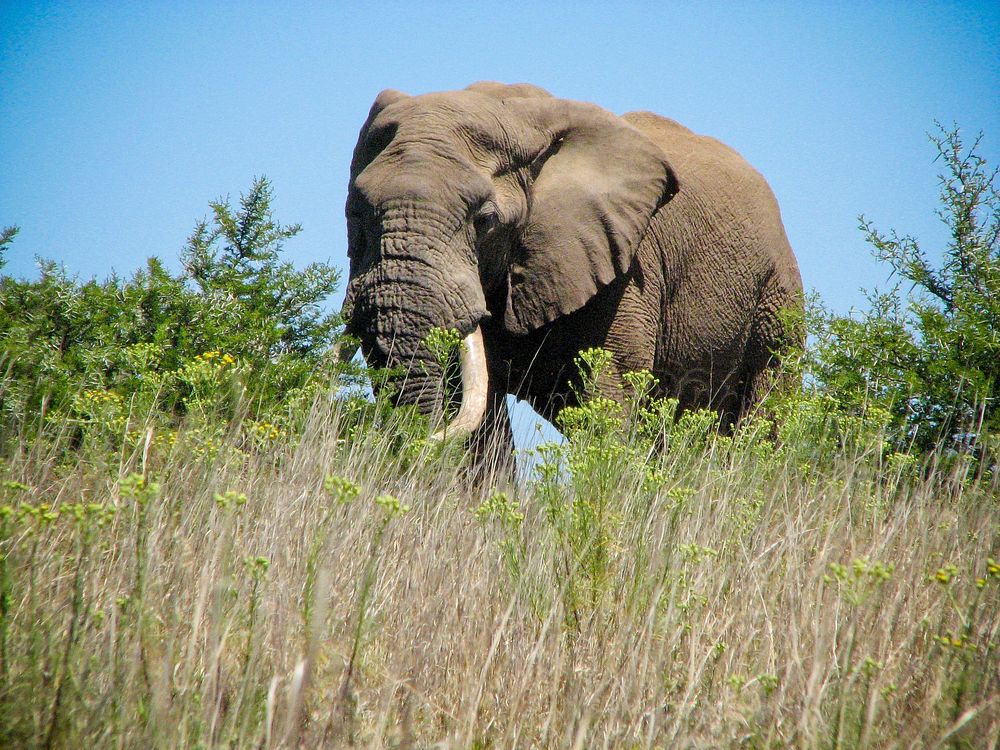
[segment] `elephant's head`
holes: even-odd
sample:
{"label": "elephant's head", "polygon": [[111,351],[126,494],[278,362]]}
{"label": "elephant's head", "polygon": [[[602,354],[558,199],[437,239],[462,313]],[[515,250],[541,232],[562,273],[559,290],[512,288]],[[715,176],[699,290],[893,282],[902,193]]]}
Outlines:
{"label": "elephant's head", "polygon": [[403,366],[408,373],[398,401],[433,409],[441,375],[423,344],[431,328],[457,329],[467,340],[463,362],[462,430],[475,429],[485,407],[486,364],[482,351],[481,323],[504,335],[521,336],[579,308],[618,275],[626,273],[654,212],[677,191],[677,182],[661,151],[636,129],[598,106],[554,98],[533,86],[480,83],[462,91],[411,96],[389,90],[379,94],[362,129],[354,154],[346,208],[349,237],[350,277],[344,308],[350,331],[360,339],[366,360],[377,366]]}

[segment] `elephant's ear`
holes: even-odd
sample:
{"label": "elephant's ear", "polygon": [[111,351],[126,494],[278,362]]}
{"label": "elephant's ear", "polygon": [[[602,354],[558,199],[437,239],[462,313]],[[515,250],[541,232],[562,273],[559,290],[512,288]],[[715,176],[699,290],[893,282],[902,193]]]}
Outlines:
{"label": "elephant's ear", "polygon": [[655,211],[678,192],[678,182],[662,151],[640,131],[600,107],[570,101],[533,99],[516,102],[534,128],[546,132],[548,144],[530,168],[537,173],[530,193],[528,218],[512,260],[505,323],[510,332],[521,335],[582,307],[602,288],[627,271]]}

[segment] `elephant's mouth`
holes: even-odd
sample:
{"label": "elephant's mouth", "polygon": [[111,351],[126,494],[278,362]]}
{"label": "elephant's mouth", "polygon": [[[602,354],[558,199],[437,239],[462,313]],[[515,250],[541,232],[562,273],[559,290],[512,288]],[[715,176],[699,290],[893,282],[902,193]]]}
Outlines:
{"label": "elephant's mouth", "polygon": [[[481,324],[474,322],[468,326],[471,330],[462,337],[459,355],[459,367],[461,387],[461,398],[458,413],[452,421],[433,434],[431,440],[467,437],[481,426],[487,409],[489,378],[485,345]],[[360,338],[360,349],[371,367],[393,369],[393,362],[399,371],[399,389],[395,398],[398,404],[412,403],[425,412],[432,412],[439,399],[444,377],[437,366],[429,366],[424,358],[413,355],[403,360],[391,341],[386,344],[362,332]],[[352,347],[335,353],[338,358],[353,356],[357,349]],[[350,329],[351,335],[359,335]]]}
{"label": "elephant's mouth", "polygon": [[[423,281],[392,279],[393,283],[384,283],[384,278],[377,279],[361,277],[351,281],[343,311],[348,333],[357,338],[369,367],[386,370],[372,386],[377,395],[388,386],[387,395],[398,405],[413,405],[433,419],[441,416],[447,404],[458,402],[458,413],[450,423],[434,434],[434,439],[468,435],[480,427],[486,413],[489,384],[486,353],[482,326],[490,317],[483,300],[464,299],[468,294],[443,295]],[[439,361],[442,352],[436,351],[430,335],[435,328],[456,331],[461,338],[457,372]],[[456,392],[459,382],[452,382],[454,392],[446,381],[461,381],[461,400]],[[413,300],[428,302],[435,304],[416,304]],[[427,300],[431,294],[438,299]]]}
{"label": "elephant's mouth", "polygon": [[[476,325],[472,332],[462,338],[458,355],[460,391],[460,401],[458,411],[454,418],[431,436],[432,440],[442,441],[447,438],[464,438],[476,431],[482,424],[487,408],[489,378],[484,338],[481,326]],[[415,405],[424,413],[440,416],[444,400],[452,401],[459,393],[445,397],[445,379],[451,380],[435,362],[432,366],[426,361],[413,359],[397,369],[404,371],[393,381],[399,386],[393,398],[397,405]]]}

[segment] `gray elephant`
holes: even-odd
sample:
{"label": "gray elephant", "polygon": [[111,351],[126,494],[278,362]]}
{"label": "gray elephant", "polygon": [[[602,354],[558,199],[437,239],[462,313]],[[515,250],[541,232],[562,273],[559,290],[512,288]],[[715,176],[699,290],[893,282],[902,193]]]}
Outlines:
{"label": "gray elephant", "polygon": [[461,358],[461,405],[448,434],[473,435],[475,445],[509,456],[513,447],[505,396],[513,392],[550,420],[576,399],[574,357],[584,348],[604,347],[614,358],[599,387],[610,397],[621,393],[621,374],[646,368],[659,378],[659,395],[678,397],[682,409],[709,407],[719,411],[723,425],[732,425],[761,399],[777,363],[774,355],[789,339],[781,309],[802,307],[802,281],[772,193],[761,176],[731,148],[648,111],[616,116],[598,106],[557,98],[529,84],[476,83],[467,90],[411,96],[390,89],[378,95],[361,130],[352,161],[347,202],[350,273],[343,313],[369,364],[396,367],[406,373],[396,395],[398,402],[440,412],[442,374],[424,341],[432,328],[456,329],[465,337]]}

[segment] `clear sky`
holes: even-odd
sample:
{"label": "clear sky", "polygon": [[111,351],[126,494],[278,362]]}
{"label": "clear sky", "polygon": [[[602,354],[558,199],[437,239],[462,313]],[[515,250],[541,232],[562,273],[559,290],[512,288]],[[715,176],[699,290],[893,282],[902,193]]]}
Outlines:
{"label": "clear sky", "polygon": [[195,221],[206,214],[208,200],[245,191],[254,175],[266,174],[274,183],[278,219],[305,227],[286,247],[296,265],[322,259],[347,269],[343,211],[349,162],[356,135],[378,90],[392,86],[412,94],[457,88],[482,79],[535,82],[558,96],[595,102],[617,113],[648,108],[729,143],[765,175],[777,195],[805,282],[838,311],[865,303],[859,288],[884,285],[887,273],[873,262],[857,226],[857,214],[923,239],[932,256],[946,237],[935,215],[938,165],[926,136],[936,120],[986,134],[984,153],[994,165],[1000,161],[1000,2],[683,2],[361,2],[86,2],[34,3],[0,0],[0,225],[20,225],[6,273],[33,276],[36,255],[58,260],[83,278],[131,272],[153,253],[173,264]]}

